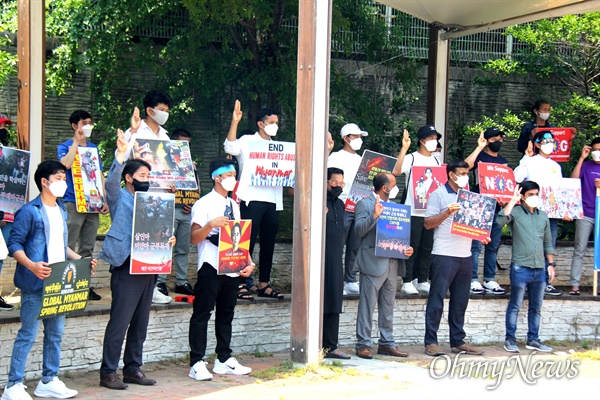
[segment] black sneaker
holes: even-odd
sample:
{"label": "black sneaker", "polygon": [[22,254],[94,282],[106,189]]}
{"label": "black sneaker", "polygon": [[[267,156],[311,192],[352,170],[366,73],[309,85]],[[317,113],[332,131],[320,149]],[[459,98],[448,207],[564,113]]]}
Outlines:
{"label": "black sneaker", "polygon": [[166,284],[167,283],[158,283],[157,282],[156,287],[160,293],[166,296],[168,296],[168,290]]}
{"label": "black sneaker", "polygon": [[10,311],[14,310],[14,306],[10,304],[8,304],[0,295],[0,311]]}
{"label": "black sneaker", "polygon": [[185,283],[184,285],[176,285],[175,292],[175,293],[193,296],[195,294],[193,289],[189,283]]}
{"label": "black sneaker", "polygon": [[89,290],[89,295],[88,300],[94,301],[98,301],[101,300],[102,297],[96,293],[93,289],[93,288],[90,287]]}
{"label": "black sneaker", "polygon": [[545,295],[554,296],[558,296],[562,295],[562,292],[558,290],[552,285],[547,285],[546,289],[545,290]]}

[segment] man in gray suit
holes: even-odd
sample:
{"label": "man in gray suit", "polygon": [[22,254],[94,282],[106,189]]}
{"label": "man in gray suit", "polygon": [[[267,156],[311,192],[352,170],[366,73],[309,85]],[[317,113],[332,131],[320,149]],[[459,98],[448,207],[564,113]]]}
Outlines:
{"label": "man in gray suit", "polygon": [[[372,359],[372,354],[370,348],[373,343],[371,335],[374,308],[376,303],[378,308],[378,323],[380,334],[378,354],[400,357],[407,357],[408,353],[400,351],[396,345],[393,336],[393,310],[396,292],[399,263],[404,263],[404,260],[393,259],[375,256],[376,240],[376,227],[378,218],[383,212],[384,206],[381,202],[394,198],[398,192],[394,175],[381,172],[373,178],[374,192],[358,202],[355,212],[355,232],[361,239],[356,261],[361,274],[359,303],[357,321],[357,336],[356,353],[360,358]],[[409,258],[412,254],[414,248],[410,247],[403,252]]]}

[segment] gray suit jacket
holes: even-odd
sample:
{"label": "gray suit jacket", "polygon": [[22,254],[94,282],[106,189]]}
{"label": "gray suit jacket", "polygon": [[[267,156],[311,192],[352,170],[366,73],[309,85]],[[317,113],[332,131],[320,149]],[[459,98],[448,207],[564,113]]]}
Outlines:
{"label": "gray suit jacket", "polygon": [[383,274],[388,270],[390,259],[387,257],[381,257],[375,256],[376,240],[376,227],[377,221],[374,217],[375,196],[370,194],[358,202],[355,211],[355,232],[361,239],[360,246],[357,254],[356,261],[358,265],[360,273],[375,276],[379,276]]}

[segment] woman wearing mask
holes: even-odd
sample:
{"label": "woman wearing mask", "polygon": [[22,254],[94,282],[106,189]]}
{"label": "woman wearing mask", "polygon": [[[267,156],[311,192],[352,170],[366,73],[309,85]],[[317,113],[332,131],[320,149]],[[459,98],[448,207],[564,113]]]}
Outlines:
{"label": "woman wearing mask", "polygon": [[553,127],[555,126],[549,122],[551,107],[549,102],[544,99],[540,99],[535,102],[531,111],[533,118],[533,120],[525,124],[522,129],[518,142],[518,151],[524,154],[527,149],[529,141],[530,143],[537,133],[543,130],[542,128]]}

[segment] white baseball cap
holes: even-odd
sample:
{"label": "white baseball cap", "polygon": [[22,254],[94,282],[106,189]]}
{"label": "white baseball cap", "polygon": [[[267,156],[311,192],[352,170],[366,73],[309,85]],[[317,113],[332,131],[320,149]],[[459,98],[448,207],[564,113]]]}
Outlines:
{"label": "white baseball cap", "polygon": [[341,136],[342,138],[348,135],[356,135],[360,134],[363,136],[368,136],[368,132],[361,130],[357,124],[353,123],[349,123],[349,124],[344,125],[341,130]]}

